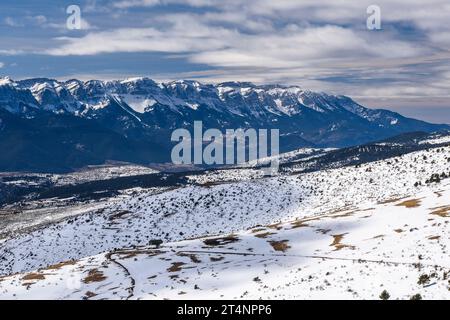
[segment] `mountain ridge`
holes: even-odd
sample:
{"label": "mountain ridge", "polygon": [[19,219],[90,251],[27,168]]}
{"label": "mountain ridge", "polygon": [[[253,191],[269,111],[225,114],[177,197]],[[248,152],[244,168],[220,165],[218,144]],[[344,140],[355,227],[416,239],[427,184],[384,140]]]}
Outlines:
{"label": "mountain ridge", "polygon": [[[433,124],[405,117],[389,110],[365,108],[349,97],[305,90],[298,86],[258,85],[246,82],[227,82],[216,84],[203,84],[194,80],[179,80],[167,82],[157,82],[147,77],[108,81],[94,80],[82,81],[75,79],[61,81],[45,78],[36,78],[15,81],[8,77],[0,79],[0,133],[1,140],[0,147],[29,145],[48,152],[40,158],[39,152],[28,152],[25,147],[13,157],[0,156],[0,170],[44,169],[51,170],[51,166],[43,165],[53,153],[63,153],[59,169],[66,170],[82,165],[99,164],[108,160],[129,161],[137,163],[170,161],[170,136],[172,131],[178,128],[192,129],[194,121],[201,120],[204,128],[233,129],[242,128],[280,129],[280,150],[284,152],[304,147],[345,147],[382,139],[408,132],[419,131],[432,132],[450,128],[447,124]],[[50,139],[59,133],[55,131],[55,123],[66,129],[64,141],[37,141],[34,137],[36,126],[45,133],[40,138]],[[100,128],[104,130],[103,136],[96,141],[89,142],[88,136]],[[129,150],[125,153],[115,152],[114,140],[122,140],[122,150]],[[40,163],[13,165],[17,160],[30,158]],[[84,139],[80,139],[81,133],[73,128],[83,127],[87,123],[83,133]],[[26,123],[22,128],[13,124],[19,122]],[[86,157],[84,150],[89,150],[91,157]],[[97,144],[109,147],[96,148]]]}

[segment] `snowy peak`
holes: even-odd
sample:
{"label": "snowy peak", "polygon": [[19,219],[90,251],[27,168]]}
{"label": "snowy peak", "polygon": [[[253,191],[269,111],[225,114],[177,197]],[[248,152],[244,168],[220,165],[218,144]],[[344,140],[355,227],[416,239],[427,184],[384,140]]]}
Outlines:
{"label": "snowy peak", "polygon": [[0,79],[0,107],[12,113],[25,113],[32,109],[36,109],[39,104],[35,99],[32,94],[30,90],[21,88],[19,84],[15,82],[8,77]]}
{"label": "snowy peak", "polygon": [[0,77],[0,86],[10,85],[14,85],[14,81],[9,77]]}
{"label": "snowy peak", "polygon": [[[53,111],[64,110],[76,100],[88,108],[90,104],[97,104],[98,100],[110,95],[124,95],[123,99],[125,102],[130,101],[130,107],[138,106],[135,111],[143,113],[146,107],[150,107],[157,103],[171,107],[188,107],[197,109],[200,104],[221,112],[234,112],[239,111],[240,114],[262,117],[272,114],[292,116],[300,113],[302,108],[309,108],[318,112],[334,111],[340,107],[339,100],[329,95],[303,90],[296,86],[288,87],[276,85],[266,85],[260,86],[247,82],[226,82],[215,85],[205,84],[192,80],[181,80],[164,83],[157,83],[151,79],[143,77],[144,78],[131,78],[119,81],[111,81],[91,80],[83,82],[75,79],[62,82],[53,79],[41,78],[31,79],[15,82],[9,78],[4,78],[0,81],[0,85],[17,86],[30,91],[37,101],[44,109]],[[346,109],[352,112],[351,108]]]}
{"label": "snowy peak", "polygon": [[146,109],[158,104],[172,108],[190,108],[196,111],[201,105],[215,111],[236,113],[241,115],[265,118],[275,115],[280,116],[290,116],[300,114],[302,109],[307,108],[320,113],[329,112],[344,109],[370,121],[369,111],[346,97],[339,97],[303,90],[299,87],[295,86],[288,87],[276,85],[257,85],[247,82],[226,82],[215,85],[205,84],[192,80],[181,80],[164,83],[157,83],[151,79],[143,77],[116,81],[89,80],[84,82],[74,79],[63,82],[51,79],[42,78],[23,80],[16,83],[8,78],[1,79],[0,84],[13,86],[17,85],[25,90],[29,90],[40,106],[45,110],[74,112],[79,111],[74,105],[84,106],[80,108],[88,109],[96,105],[107,96],[120,96],[122,101],[126,103],[138,113],[145,113]]}

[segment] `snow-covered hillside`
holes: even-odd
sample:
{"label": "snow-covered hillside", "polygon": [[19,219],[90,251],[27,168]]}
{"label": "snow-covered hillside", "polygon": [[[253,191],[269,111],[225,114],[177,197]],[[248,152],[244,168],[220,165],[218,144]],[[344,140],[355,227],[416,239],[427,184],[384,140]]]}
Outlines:
{"label": "snow-covered hillside", "polygon": [[[412,270],[431,272],[431,265],[439,265],[438,277],[449,264],[447,248],[449,243],[448,222],[450,160],[450,147],[446,146],[412,153],[382,161],[304,174],[282,175],[270,178],[251,178],[240,182],[220,183],[207,177],[218,173],[209,173],[202,178],[196,177],[198,183],[203,179],[204,185],[194,185],[160,193],[142,190],[124,195],[104,207],[23,233],[12,234],[0,243],[1,255],[0,273],[5,276],[19,272],[28,272],[71,260],[75,261],[55,270],[15,276],[14,281],[7,277],[0,281],[0,297],[16,293],[20,299],[22,279],[43,280],[29,286],[29,295],[47,281],[54,282],[67,280],[58,273],[73,270],[86,270],[85,264],[98,266],[96,270],[106,277],[122,283],[121,290],[127,292],[129,278],[113,276],[118,271],[112,267],[123,268],[111,260],[126,259],[128,272],[137,272],[149,262],[148,250],[143,248],[143,254],[105,254],[115,249],[128,250],[137,246],[146,246],[160,240],[164,242],[163,248],[185,246],[194,251],[204,246],[200,240],[186,242],[187,239],[216,235],[228,237],[226,248],[236,251],[263,254],[250,256],[236,254],[225,266],[213,264],[200,265],[210,271],[218,282],[197,283],[200,288],[210,287],[218,295],[233,297],[245,286],[248,293],[242,297],[316,297],[328,286],[302,278],[314,270],[328,270],[334,276],[319,279],[338,282],[323,297],[341,294],[345,297],[353,297],[353,292],[343,293],[347,277],[354,281],[355,296],[367,298],[379,294],[379,286],[384,283],[399,283],[398,296],[403,298],[414,291]],[[263,271],[261,261],[267,259],[271,275],[268,287],[280,283],[279,274],[292,274],[285,284],[305,285],[305,281],[314,288],[308,292],[290,292],[288,287],[271,291],[256,281],[250,285],[237,281],[236,288],[228,292],[220,290],[220,283],[229,283],[228,277],[232,275],[246,278],[248,273],[237,271],[257,263],[250,273]],[[150,277],[154,275],[137,273],[135,286],[143,286],[138,296],[151,298],[151,292],[159,297],[173,297],[179,293],[166,288],[166,280],[151,282],[154,289],[150,292],[143,277]],[[157,274],[171,267],[158,257],[147,271]],[[293,247],[272,259],[269,247],[263,247],[273,237],[273,246],[282,248]],[[220,172],[222,181],[232,181],[239,169]],[[427,267],[422,270],[415,267],[419,248],[423,260],[427,260]],[[442,280],[435,294],[429,293],[429,298],[441,297],[446,288]],[[348,258],[353,260],[339,260],[303,257],[316,254],[327,257]],[[255,227],[269,234],[254,239]],[[399,263],[394,271],[380,260]],[[183,269],[177,262],[185,262],[176,260],[172,253],[174,269]],[[363,264],[354,263],[358,259],[379,261]],[[356,286],[361,276],[371,283]],[[396,280],[386,281],[385,273],[391,274]],[[397,276],[402,272],[408,275],[407,280]],[[113,264],[108,270],[102,270],[105,264]],[[230,234],[238,235],[239,241],[230,238]],[[55,285],[55,290],[64,285],[60,283]],[[316,226],[303,228],[303,224]],[[189,272],[197,270],[195,264]],[[57,293],[48,291],[49,297]],[[86,292],[76,291],[75,296]],[[366,275],[375,272],[376,276]]]}
{"label": "snow-covered hillside", "polygon": [[77,260],[61,262],[29,273],[0,278],[0,298],[61,299],[260,299],[377,299],[385,289],[392,299],[409,299],[414,296],[426,299],[449,299],[450,282],[449,226],[450,210],[450,180],[439,186],[438,191],[424,190],[414,196],[369,204],[319,215],[251,228],[247,230],[219,236],[165,243],[161,246],[156,245],[116,250]]}

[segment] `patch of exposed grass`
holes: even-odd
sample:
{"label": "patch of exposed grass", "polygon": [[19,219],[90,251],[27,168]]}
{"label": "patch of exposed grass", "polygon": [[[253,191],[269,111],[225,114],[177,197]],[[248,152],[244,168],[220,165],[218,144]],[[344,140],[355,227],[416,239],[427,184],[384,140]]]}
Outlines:
{"label": "patch of exposed grass", "polygon": [[69,260],[71,261],[67,261],[59,263],[46,267],[45,270],[58,270],[65,266],[70,265],[75,265],[76,263],[76,261],[74,260]]}
{"label": "patch of exposed grass", "polygon": [[275,233],[269,232],[265,232],[263,233],[255,234],[254,236],[258,238],[260,238],[264,239],[271,235],[277,234]]}
{"label": "patch of exposed grass", "polygon": [[444,206],[440,207],[432,208],[433,211],[431,213],[432,215],[436,215],[444,218],[449,217],[450,207],[450,206]]}
{"label": "patch of exposed grass", "polygon": [[280,230],[282,229],[282,227],[281,223],[277,223],[273,224],[266,226],[271,229]]}
{"label": "patch of exposed grass", "polygon": [[202,242],[205,242],[203,243],[209,246],[216,246],[223,245],[236,242],[240,240],[239,238],[234,235],[231,235],[227,236],[218,238],[206,239]]}
{"label": "patch of exposed grass", "polygon": [[415,208],[420,207],[421,203],[421,200],[419,199],[410,199],[412,200],[407,200],[400,203],[396,204],[396,206],[402,206],[408,208]]}
{"label": "patch of exposed grass", "polygon": [[379,201],[378,204],[388,204],[400,201],[401,200],[405,198],[391,198],[393,199],[388,199],[383,201]]}
{"label": "patch of exposed grass", "polygon": [[169,272],[177,272],[182,270],[182,266],[186,264],[183,262],[173,262],[171,267],[170,267],[166,270]]}
{"label": "patch of exposed grass", "polygon": [[107,279],[106,275],[105,277],[103,273],[104,272],[97,270],[99,269],[91,269],[88,273],[88,274],[83,280],[83,282],[87,284],[95,282],[101,282]]}
{"label": "patch of exposed grass", "polygon": [[197,255],[189,253],[190,254],[186,253],[180,252],[176,254],[179,256],[185,257],[189,257],[192,262],[195,263],[201,263],[201,261],[197,256]]}
{"label": "patch of exposed grass", "polygon": [[302,220],[296,220],[298,221],[291,222],[292,229],[306,227],[310,226],[307,224]]}
{"label": "patch of exposed grass", "polygon": [[145,255],[149,257],[151,257],[159,255],[163,253],[164,252],[157,249],[149,248],[141,248],[139,249],[126,249],[114,250],[109,254],[112,255],[116,255],[118,259],[123,260],[133,258],[139,255]]}
{"label": "patch of exposed grass", "polygon": [[352,216],[356,211],[348,211],[350,212],[345,212],[338,214],[334,214],[329,217],[333,219],[334,219],[346,217]]}
{"label": "patch of exposed grass", "polygon": [[349,248],[354,249],[354,246],[343,244],[341,242],[346,234],[340,234],[336,235],[332,235],[333,239],[333,242],[329,245],[335,247],[334,251],[336,251],[340,250],[344,248]]}
{"label": "patch of exposed grass", "polygon": [[290,248],[292,248],[288,245],[288,241],[290,240],[282,240],[280,241],[269,241],[270,244],[276,252],[277,251],[285,252]]}
{"label": "patch of exposed grass", "polygon": [[45,278],[45,274],[41,273],[29,273],[22,277],[23,282],[24,281],[42,280],[46,279]]}

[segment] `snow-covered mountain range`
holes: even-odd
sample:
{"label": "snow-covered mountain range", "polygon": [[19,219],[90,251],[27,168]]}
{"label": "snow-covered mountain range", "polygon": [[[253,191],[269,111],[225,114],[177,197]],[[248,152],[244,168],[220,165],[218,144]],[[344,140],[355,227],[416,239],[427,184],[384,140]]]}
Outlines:
{"label": "snow-covered mountain range", "polygon": [[[170,153],[170,133],[177,128],[192,128],[194,120],[202,120],[205,128],[276,128],[281,130],[281,151],[289,151],[304,147],[339,147],[359,144],[385,138],[406,132],[419,131],[431,132],[450,128],[448,125],[437,125],[407,118],[388,110],[374,110],[363,107],[348,97],[308,91],[296,86],[258,85],[242,82],[231,82],[216,84],[204,84],[194,81],[156,82],[148,78],[136,78],[119,81],[82,81],[76,80],[60,81],[43,78],[15,81],[9,78],[0,78],[0,125],[1,147],[12,151],[0,158],[0,170],[66,171],[83,165],[104,163],[107,159],[143,163],[168,161]],[[28,159],[27,164],[19,159]]]}

